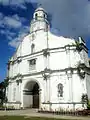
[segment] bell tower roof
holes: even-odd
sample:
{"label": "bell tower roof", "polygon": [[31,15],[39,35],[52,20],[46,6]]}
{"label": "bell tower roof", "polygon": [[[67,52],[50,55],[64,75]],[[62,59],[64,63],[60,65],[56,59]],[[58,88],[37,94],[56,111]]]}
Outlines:
{"label": "bell tower roof", "polygon": [[45,10],[40,6],[35,10],[33,17],[35,20],[43,20],[47,19],[47,14]]}
{"label": "bell tower roof", "polygon": [[46,13],[46,11],[44,10],[45,9],[39,6],[35,11],[35,12],[42,11]]}

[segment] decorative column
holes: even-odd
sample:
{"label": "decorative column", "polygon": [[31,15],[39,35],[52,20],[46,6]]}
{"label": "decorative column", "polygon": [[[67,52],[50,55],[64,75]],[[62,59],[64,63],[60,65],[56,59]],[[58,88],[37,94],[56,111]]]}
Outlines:
{"label": "decorative column", "polygon": [[22,79],[20,79],[19,89],[20,95],[20,103],[21,101],[21,91]]}
{"label": "decorative column", "polygon": [[49,58],[50,52],[49,54],[49,49],[48,48],[43,50],[43,54],[45,61],[45,68],[49,69]]}
{"label": "decorative column", "polygon": [[66,72],[69,83],[69,98],[70,102],[73,102],[73,83],[72,72],[73,71],[69,70]]}
{"label": "decorative column", "polygon": [[49,100],[49,83],[50,73],[45,69],[43,73],[42,72],[43,79],[46,83],[46,100],[44,101],[48,102]]}
{"label": "decorative column", "polygon": [[19,80],[16,81],[17,85],[16,94],[16,101],[19,101],[19,94],[20,96],[19,91]]}
{"label": "decorative column", "polygon": [[11,102],[11,98],[12,92],[11,94],[12,89],[11,86],[11,82],[9,82],[9,90],[8,94],[9,92],[8,97],[8,101]]}
{"label": "decorative column", "polygon": [[41,108],[41,103],[42,105],[41,101],[42,89],[39,89],[39,108]]}
{"label": "decorative column", "polygon": [[[20,102],[21,102],[21,87],[22,79],[20,79],[16,81],[17,83],[17,101]],[[18,95],[19,95],[19,96],[18,97]]]}
{"label": "decorative column", "polygon": [[46,37],[46,49],[43,50],[43,54],[45,61],[45,68],[42,74],[43,78],[46,82],[45,81],[46,85],[45,88],[46,86],[46,92],[45,90],[46,93],[45,95],[46,97],[45,101],[48,105],[49,103],[49,111],[51,107],[50,100],[51,102],[50,98],[51,94],[50,96],[51,92],[50,94],[51,89],[50,82],[50,72],[51,74],[49,63],[49,58],[50,54],[49,49],[49,43],[48,39],[49,41],[48,34],[48,25],[46,31],[47,32]]}
{"label": "decorative column", "polygon": [[65,47],[66,53],[66,54],[68,62],[68,66],[66,67],[71,67],[71,63],[70,56],[70,45],[68,45]]}
{"label": "decorative column", "polygon": [[46,91],[45,95],[46,97],[45,101],[47,104],[48,102],[50,107],[50,95],[51,97],[50,92],[50,76],[51,72],[50,69],[45,69],[42,74],[43,78],[46,82],[46,89],[45,93]]}
{"label": "decorative column", "polygon": [[[50,70],[49,69],[49,58],[50,52],[49,54],[49,49],[48,48],[43,50],[43,54],[45,61],[45,68],[43,74],[44,80],[46,80],[46,91],[48,89],[50,89],[50,84],[49,86],[50,82],[49,77],[50,72],[49,74]],[[48,97],[48,101],[49,101],[49,97]],[[48,96],[49,96],[50,95],[46,95]],[[50,93],[46,93],[48,94]],[[48,90],[48,91],[49,91],[50,90]],[[49,83],[48,83],[48,82],[49,82]]]}

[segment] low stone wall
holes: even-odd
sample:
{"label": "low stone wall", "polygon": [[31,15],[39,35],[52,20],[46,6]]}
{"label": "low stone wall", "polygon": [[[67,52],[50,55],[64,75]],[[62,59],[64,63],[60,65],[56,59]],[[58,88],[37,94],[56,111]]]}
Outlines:
{"label": "low stone wall", "polygon": [[21,103],[19,102],[9,102],[2,104],[7,107],[5,108],[14,109],[21,109]]}
{"label": "low stone wall", "polygon": [[74,111],[86,109],[86,104],[84,103],[42,103],[41,108],[40,109],[44,111]]}

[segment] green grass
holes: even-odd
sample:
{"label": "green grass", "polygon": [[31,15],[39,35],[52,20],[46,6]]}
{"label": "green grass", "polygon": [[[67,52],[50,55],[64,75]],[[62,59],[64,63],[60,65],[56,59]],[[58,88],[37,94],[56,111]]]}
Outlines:
{"label": "green grass", "polygon": [[66,120],[64,119],[59,119],[51,118],[47,118],[35,117],[31,117],[19,116],[0,116],[0,120]]}

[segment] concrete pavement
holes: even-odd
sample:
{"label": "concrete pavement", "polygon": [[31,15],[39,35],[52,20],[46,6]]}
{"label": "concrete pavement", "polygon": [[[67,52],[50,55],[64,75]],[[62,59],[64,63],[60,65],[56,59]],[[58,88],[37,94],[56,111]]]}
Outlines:
{"label": "concrete pavement", "polygon": [[5,111],[0,111],[0,116],[9,115],[17,115],[18,117],[18,115],[22,116],[31,117],[43,117],[54,118],[58,118],[59,119],[60,118],[72,120],[90,120],[90,116],[88,117],[83,117],[77,116],[79,117],[75,116],[70,116],[60,115],[50,114],[40,113],[36,112],[39,110],[35,109],[28,109],[26,110],[19,110]]}

